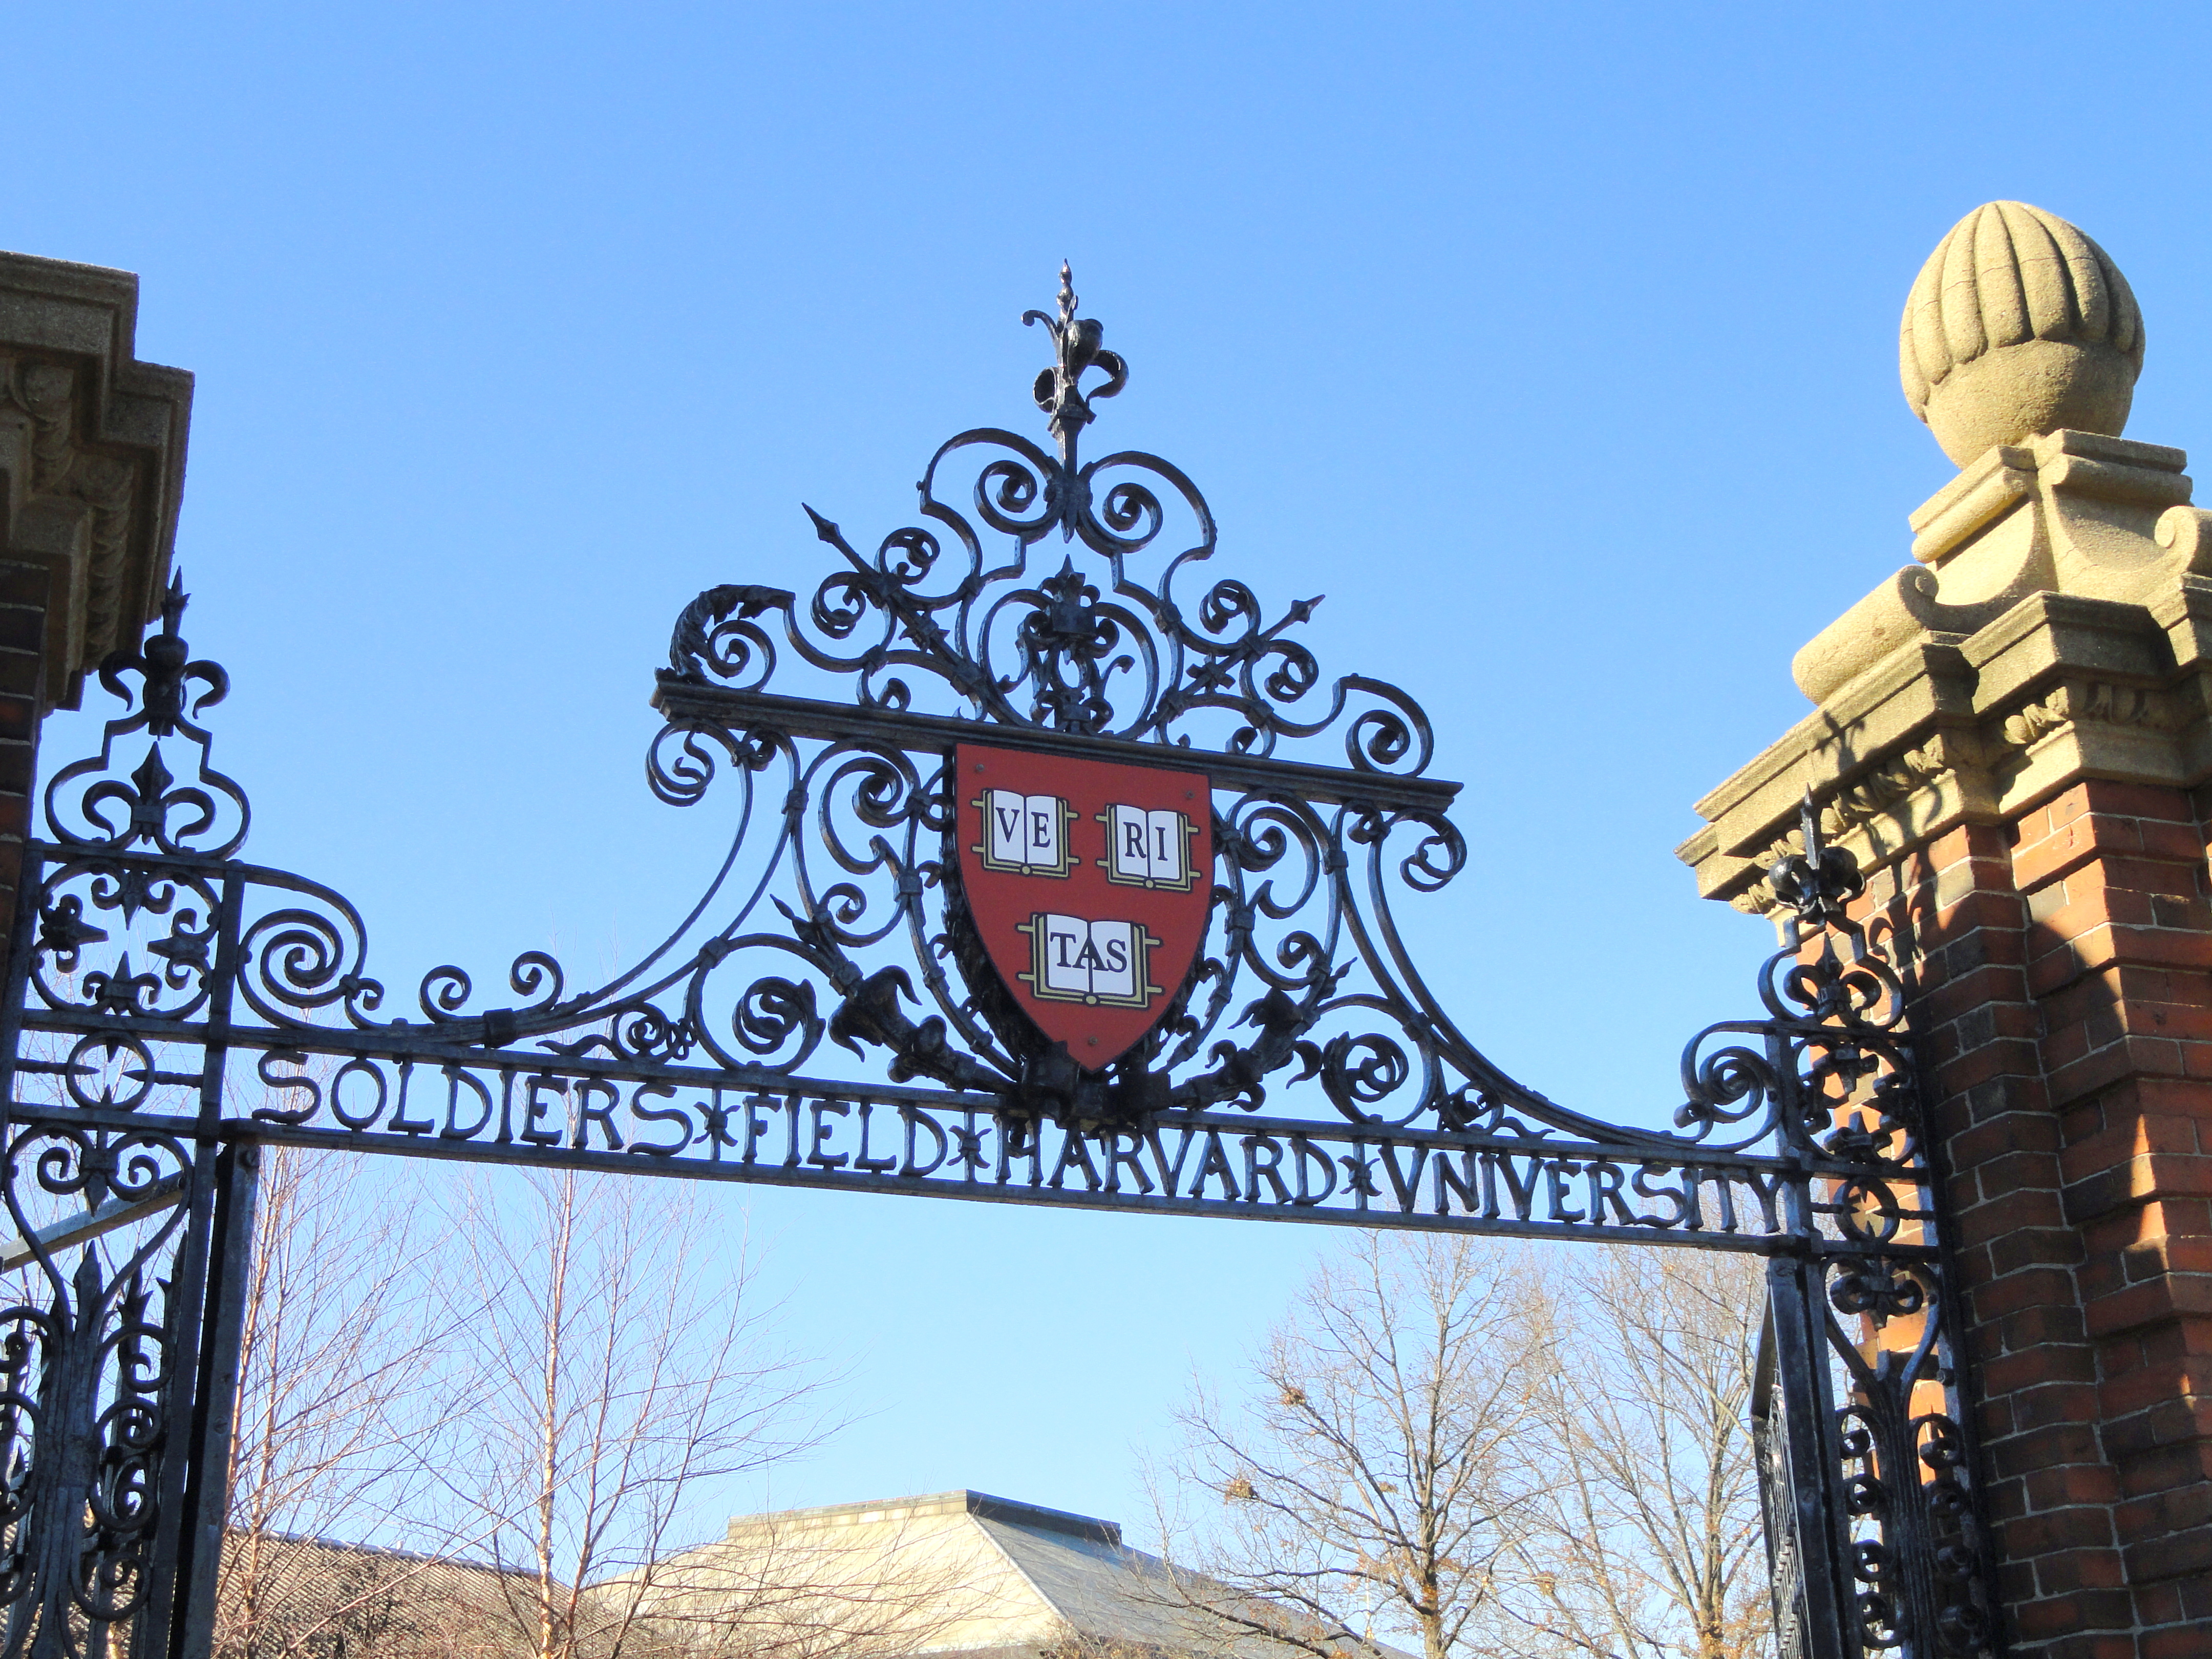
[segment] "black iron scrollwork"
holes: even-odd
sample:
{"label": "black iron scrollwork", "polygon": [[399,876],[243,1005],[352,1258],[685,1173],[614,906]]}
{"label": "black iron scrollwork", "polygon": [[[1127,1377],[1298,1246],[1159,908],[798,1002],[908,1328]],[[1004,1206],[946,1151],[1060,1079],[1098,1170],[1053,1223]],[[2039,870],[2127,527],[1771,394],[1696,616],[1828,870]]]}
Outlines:
{"label": "black iron scrollwork", "polygon": [[[1216,927],[1187,1008],[1108,1079],[1054,1073],[1050,1058],[1010,1052],[942,967],[948,933],[937,907],[945,860],[911,831],[943,826],[941,796],[890,787],[913,751],[944,744],[901,724],[933,711],[969,722],[1264,760],[1335,728],[1351,779],[1421,779],[1434,750],[1426,714],[1398,687],[1354,674],[1325,685],[1317,659],[1289,632],[1311,617],[1318,599],[1296,602],[1272,622],[1244,582],[1224,577],[1186,605],[1177,585],[1216,551],[1216,524],[1196,485],[1165,460],[1132,450],[1081,463],[1077,436],[1129,375],[1094,319],[1082,318],[1065,268],[1058,314],[1027,313],[1051,333],[1056,357],[1034,388],[1060,449],[1056,458],[1014,433],[988,428],[958,434],[933,457],[921,483],[921,522],[891,532],[868,557],[810,508],[816,533],[842,560],[804,605],[790,591],[748,583],[708,589],[678,618],[662,697],[672,715],[648,758],[648,781],[664,800],[696,805],[725,765],[744,778],[749,815],[767,798],[816,804],[826,759],[872,752],[883,785],[878,803],[855,802],[859,844],[827,815],[815,827],[842,879],[818,882],[803,836],[789,831],[770,854],[796,891],[775,898],[793,919],[788,939],[726,933],[710,967],[798,947],[816,975],[806,1006],[839,1012],[836,1031],[886,1051],[894,1075],[1052,1102],[1086,1120],[1127,1119],[1158,1109],[1260,1110],[1279,1088],[1310,1081],[1344,1122],[1372,1126],[1473,1122],[1467,1099],[1516,1133],[1590,1133],[1599,1127],[1533,1094],[1493,1068],[1445,1018],[1407,958],[1388,908],[1392,885],[1437,891],[1465,866],[1465,844],[1440,804],[1322,803],[1277,789],[1248,789],[1216,801]],[[867,720],[816,756],[804,713],[771,693],[786,647],[810,671],[837,675]],[[676,712],[690,685],[760,699],[742,719],[700,719]],[[796,1067],[817,1053],[809,1024],[750,1020],[744,1031],[774,1031],[779,1062]],[[896,933],[913,944],[895,994],[858,951]],[[739,1009],[794,1005],[787,964],[734,998]],[[1055,532],[1072,550],[1033,575],[1030,550]],[[917,1024],[893,1015],[911,997],[929,1006]],[[986,554],[985,533],[1011,538],[1003,557]],[[963,463],[967,510],[948,483]],[[700,1040],[719,1041],[710,1014]]]}
{"label": "black iron scrollwork", "polygon": [[[1900,1650],[1966,1656],[1987,1653],[1995,1630],[1986,1538],[1972,1484],[1956,1322],[1936,1221],[1938,1177],[1924,1143],[1915,1061],[1903,1026],[1904,988],[1849,910],[1864,883],[1848,851],[1822,846],[1811,794],[1800,811],[1802,849],[1778,859],[1769,877],[1785,908],[1783,944],[1759,975],[1766,1021],[1713,1028],[1691,1044],[1683,1065],[1689,1098],[1677,1121],[1709,1127],[1762,1111],[1812,1171],[1799,1231],[1809,1253],[1806,1318],[1828,1363],[1783,1385],[1828,1402],[1809,1475],[1837,1497],[1829,1517],[1843,1639],[1864,1654]],[[1783,1556],[1818,1555],[1796,1539]],[[1716,1051],[1705,1047],[1717,1033],[1732,1039]]]}
{"label": "black iron scrollwork", "polygon": [[0,1653],[105,1654],[106,1632],[137,1615],[154,1582],[158,1474],[173,1431],[168,1401],[176,1328],[167,1281],[155,1279],[182,1226],[178,1210],[161,1212],[112,1262],[87,1249],[70,1266],[40,1231],[55,1212],[128,1206],[181,1184],[191,1155],[175,1136],[151,1128],[118,1132],[82,1125],[33,1124],[5,1130],[6,1212],[20,1240],[28,1280],[0,1310]]}
{"label": "black iron scrollwork", "polygon": [[[820,1069],[855,1064],[896,1084],[933,1084],[1015,1119],[1045,1115],[1079,1130],[1174,1112],[1261,1114],[1311,1101],[1324,1121],[1361,1134],[1461,1133],[1547,1158],[1580,1145],[1641,1166],[1639,1182],[1714,1160],[1820,1158],[1824,1081],[1880,1070],[1869,1047],[1803,1035],[1841,1018],[1887,1030],[1899,1005],[1895,978],[1848,922],[1849,859],[1812,844],[1774,877],[1820,952],[1778,951],[1762,980],[1763,1019],[1717,1025],[1690,1047],[1674,1131],[1634,1130],[1571,1111],[1502,1073],[1466,1037],[1425,985],[1399,933],[1395,898],[1442,890],[1466,867],[1467,844],[1444,810],[1455,787],[1427,779],[1433,736],[1417,702],[1386,682],[1346,674],[1327,690],[1315,655],[1290,635],[1317,602],[1298,601],[1271,622],[1250,587],[1224,576],[1185,607],[1177,579],[1216,553],[1216,525],[1196,486],[1165,460],[1131,450],[1080,463],[1076,436],[1129,376],[1063,273],[1058,316],[1030,313],[1052,336],[1055,360],[1036,381],[1060,454],[998,428],[963,432],[938,451],[920,483],[922,517],[863,557],[819,514],[814,528],[841,561],[804,607],[785,589],[737,583],[704,592],[678,618],[647,779],[665,800],[697,806],[725,772],[738,788],[730,853],[690,915],[628,972],[580,990],[545,952],[518,955],[495,1006],[459,964],[432,967],[402,1014],[369,969],[366,925],[342,894],[306,878],[236,862],[249,816],[242,790],[208,765],[209,734],[193,718],[228,690],[221,669],[191,659],[175,584],[157,637],[106,665],[103,684],[137,706],[109,726],[99,756],[62,769],[46,795],[56,851],[40,886],[31,987],[49,1017],[91,1016],[107,1024],[204,1018],[217,987],[294,1048],[406,1056],[427,1042],[501,1054],[524,1044],[576,1062],[687,1064],[775,1086],[811,1086]],[[1109,740],[1213,770],[1212,923],[1191,981],[1171,1016],[1103,1076],[1024,1046],[953,963],[945,755],[961,732]],[[828,703],[772,690],[781,648],[844,682],[849,700]],[[1622,1224],[1662,1226],[1701,1207],[1681,1192]],[[1334,729],[1341,763],[1320,769],[1291,751]],[[1056,531],[1069,550],[1033,577],[1030,550]],[[970,462],[966,514],[945,489],[955,459]],[[1778,1030],[1799,1033],[1779,1057],[1765,1042]],[[987,556],[984,531],[1011,542]]]}
{"label": "black iron scrollwork", "polygon": [[[123,678],[136,675],[140,686],[136,713],[108,724],[100,755],[76,762],[56,773],[45,791],[46,817],[55,838],[72,847],[112,851],[143,846],[166,853],[225,859],[243,845],[250,817],[246,794],[234,781],[206,765],[210,735],[191,718],[227,696],[229,684],[224,671],[210,662],[192,660],[178,629],[188,599],[179,572],[163,597],[161,629],[138,651],[112,653],[101,665],[98,677],[111,694],[132,702]],[[158,741],[180,735],[197,748],[192,776],[179,783],[163,761]],[[114,745],[143,732],[150,739],[138,766],[123,776]],[[185,708],[194,682],[204,689]]]}
{"label": "black iron scrollwork", "polygon": [[[925,682],[948,694],[945,708],[1000,724],[1180,744],[1219,742],[1235,752],[1263,754],[1341,725],[1345,762],[1355,769],[1408,776],[1425,771],[1433,746],[1425,714],[1396,687],[1355,674],[1324,689],[1318,659],[1286,631],[1309,620],[1320,599],[1299,600],[1270,623],[1249,586],[1225,577],[1186,601],[1181,586],[1216,550],[1218,532],[1206,500],[1182,471],[1157,456],[1128,450],[1080,464],[1077,435],[1095,416],[1090,400],[1118,393],[1127,381],[1127,362],[1103,347],[1097,321],[1078,316],[1064,267],[1059,317],[1026,313],[1051,331],[1057,357],[1036,384],[1060,451],[1056,457],[1010,430],[979,428],[951,438],[931,460],[920,488],[923,523],[892,532],[869,557],[854,550],[837,525],[808,509],[817,535],[844,560],[802,609],[793,592],[749,583],[708,589],[679,617],[670,648],[672,674],[751,690],[765,688],[776,670],[778,634],[805,665],[848,678],[860,706],[899,712],[923,706]],[[1107,561],[1097,579],[1078,571],[1071,557],[1032,576],[1030,550],[1054,532]],[[996,564],[985,556],[982,532],[1012,538],[1012,558]],[[1155,582],[1144,580],[1133,562],[1173,546]],[[1085,394],[1080,383],[1087,370],[1105,373],[1106,382]]]}

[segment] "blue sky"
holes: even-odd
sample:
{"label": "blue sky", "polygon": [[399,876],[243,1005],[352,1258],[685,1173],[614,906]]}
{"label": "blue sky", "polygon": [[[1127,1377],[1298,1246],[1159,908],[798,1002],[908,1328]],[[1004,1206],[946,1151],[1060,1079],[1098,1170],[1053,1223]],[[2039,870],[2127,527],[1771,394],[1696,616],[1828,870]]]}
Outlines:
{"label": "blue sky", "polygon": [[[655,936],[704,878],[707,826],[653,802],[640,777],[652,672],[678,609],[714,581],[806,586],[821,566],[802,499],[867,540],[906,521],[921,465],[957,429],[1035,422],[1025,390],[1042,356],[1019,312],[1049,301],[1061,258],[1133,374],[1098,430],[1189,471],[1223,526],[1220,560],[1269,601],[1328,595],[1308,630],[1326,668],[1395,678],[1429,706],[1478,863],[1413,929],[1461,1023],[1516,1073],[1583,1111],[1627,1117],[1664,1109],[1680,1042],[1747,1005],[1765,928],[1695,896],[1670,849],[1696,826],[1688,805],[1806,712],[1787,671],[1794,650],[1908,556],[1905,514],[1953,475],[1896,389],[1895,319],[1920,259],[1978,202],[2016,196],[2074,220],[2112,252],[2142,301],[2150,345],[2131,435],[2187,447],[2207,424],[2205,13],[2178,7],[651,5],[31,6],[6,7],[11,144],[0,246],[142,273],[141,355],[199,375],[179,555],[196,598],[188,634],[234,675],[216,754],[256,796],[255,857],[331,881],[362,906],[390,979],[549,945],[587,972]],[[1136,1521],[1135,1452],[1158,1441],[1187,1375],[1232,1366],[1327,1239],[1291,1229],[1051,1215],[856,1198],[727,1194],[728,1226],[766,1238],[795,1341],[848,1368],[848,1403],[872,1417],[771,1495],[803,1504],[964,1485]],[[88,734],[66,720],[49,730],[50,761]]]}

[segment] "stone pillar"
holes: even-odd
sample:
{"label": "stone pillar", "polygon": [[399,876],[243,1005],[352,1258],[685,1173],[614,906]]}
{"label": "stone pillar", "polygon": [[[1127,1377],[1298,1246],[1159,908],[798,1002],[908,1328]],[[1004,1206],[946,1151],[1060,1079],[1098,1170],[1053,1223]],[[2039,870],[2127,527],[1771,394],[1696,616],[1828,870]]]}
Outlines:
{"label": "stone pillar", "polygon": [[2104,252],[2072,228],[2020,204],[1994,204],[1967,217],[1928,263],[1905,318],[1906,392],[1964,470],[1911,519],[1916,559],[1799,653],[1797,678],[1818,709],[1698,805],[1706,825],[1680,849],[1705,894],[1759,913],[1772,906],[1764,866],[1796,843],[1790,828],[1809,787],[1828,834],[1871,873],[1859,910],[1903,975],[1954,1220],[1987,1506],[2012,1654],[2061,1659],[2212,1655],[2212,544],[2178,452],[2119,439],[2143,337],[2131,295]]}
{"label": "stone pillar", "polygon": [[127,272],[0,252],[0,955],[12,924],[23,838],[31,832],[38,728],[49,709],[78,707],[85,678],[111,650],[134,647],[158,608],[169,569],[181,494],[192,381],[188,373],[137,362],[133,355],[137,278]]}

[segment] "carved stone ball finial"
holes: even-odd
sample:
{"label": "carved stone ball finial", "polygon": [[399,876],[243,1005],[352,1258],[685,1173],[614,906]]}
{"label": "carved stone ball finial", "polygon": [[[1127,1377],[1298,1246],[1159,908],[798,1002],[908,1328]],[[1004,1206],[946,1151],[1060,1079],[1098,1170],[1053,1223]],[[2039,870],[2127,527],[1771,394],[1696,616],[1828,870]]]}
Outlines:
{"label": "carved stone ball finial", "polygon": [[1923,266],[1907,301],[1900,328],[1900,373],[1905,396],[1952,461],[1963,468],[1990,448],[2065,428],[2118,437],[2124,427],[2144,352],[2143,321],[2129,284],[2105,251],[2073,225],[2029,204],[2001,200],[1979,207],[1955,224]]}

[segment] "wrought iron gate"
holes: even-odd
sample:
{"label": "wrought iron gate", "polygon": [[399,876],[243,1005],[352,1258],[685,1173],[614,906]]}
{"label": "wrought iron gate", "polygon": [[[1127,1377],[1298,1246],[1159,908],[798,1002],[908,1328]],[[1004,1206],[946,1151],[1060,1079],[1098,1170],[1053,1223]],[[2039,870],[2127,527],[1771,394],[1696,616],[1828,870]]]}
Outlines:
{"label": "wrought iron gate", "polygon": [[[659,947],[609,983],[575,991],[550,955],[524,952],[490,999],[457,966],[434,968],[404,1010],[372,971],[363,918],[335,889],[246,860],[246,792],[213,766],[204,713],[228,692],[222,669],[190,658],[173,584],[159,633],[100,673],[125,706],[95,754],[52,775],[20,890],[0,1050],[8,1205],[25,1292],[1,1312],[0,1656],[208,1652],[258,1150],[265,1143],[975,1200],[1732,1249],[1769,1257],[1773,1367],[1759,1411],[1772,1545],[1798,1653],[1984,1655],[1996,1640],[1936,1197],[1897,977],[1844,910],[1859,882],[1848,854],[1821,848],[1809,799],[1802,848],[1774,868],[1789,936],[1759,972],[1757,1010],[1691,1040],[1671,1132],[1629,1128],[1565,1109],[1502,1073],[1425,987],[1393,919],[1396,896],[1440,890],[1467,862],[1423,711],[1398,688],[1353,673],[1330,679],[1297,634],[1315,600],[1269,614],[1242,580],[1211,575],[1216,526],[1198,488],[1167,461],[1132,451],[1079,461],[1079,435],[1127,374],[1062,277],[1052,365],[1036,383],[1056,451],[995,428],[960,433],[929,462],[917,520],[864,553],[814,514],[832,569],[810,595],[741,584],[702,592],[677,620],[647,779],[665,801],[732,798],[730,852],[694,909]],[[1034,915],[1035,974],[994,968],[975,919],[985,870],[1066,875],[1079,817],[1060,796],[1027,851],[990,853],[988,796],[957,768],[982,743],[1012,779],[1061,766],[1115,789],[1190,778],[1191,811],[1109,806],[1173,823],[1202,863],[1100,866],[1198,927],[1188,965],[1120,979],[1123,946],[1173,955],[1146,922]],[[1143,1033],[1104,1064],[1084,1063],[1100,1005],[1144,1007]]]}

